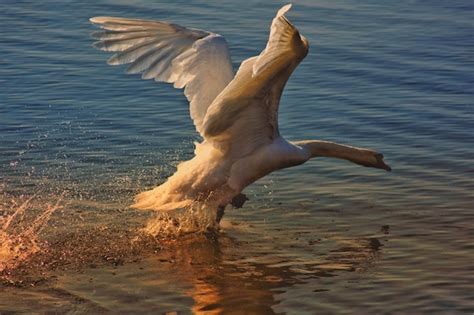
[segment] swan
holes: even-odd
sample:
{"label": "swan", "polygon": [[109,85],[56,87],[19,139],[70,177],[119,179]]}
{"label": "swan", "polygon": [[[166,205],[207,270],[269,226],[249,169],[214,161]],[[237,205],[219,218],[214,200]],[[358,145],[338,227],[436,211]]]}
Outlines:
{"label": "swan", "polygon": [[302,164],[312,158],[323,157],[342,159],[364,166],[391,171],[390,167],[384,162],[383,155],[373,150],[318,140],[287,141],[279,133],[277,116],[280,99],[284,87],[292,72],[308,53],[308,42],[285,16],[292,4],[287,4],[278,11],[271,24],[269,39],[263,51],[257,56],[244,60],[235,74],[232,65],[227,43],[223,36],[210,32],[165,22],[112,17],[94,17],[89,20],[103,29],[92,34],[97,40],[93,47],[115,53],[107,62],[111,65],[130,64],[127,73],[142,73],[142,78],[171,83],[177,88],[183,88],[190,105],[190,115],[197,131],[203,139],[200,143],[195,142],[195,157],[179,164],[175,173],[159,186],[136,196],[133,208],[166,211],[198,206],[208,209],[217,225],[222,217],[226,205],[242,206],[246,199],[241,192],[247,186],[273,171]]}

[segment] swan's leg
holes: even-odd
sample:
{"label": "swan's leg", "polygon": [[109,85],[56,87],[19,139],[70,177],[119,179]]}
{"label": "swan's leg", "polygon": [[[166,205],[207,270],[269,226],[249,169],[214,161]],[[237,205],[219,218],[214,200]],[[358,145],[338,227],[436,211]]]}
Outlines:
{"label": "swan's leg", "polygon": [[[247,200],[249,200],[245,194],[240,193],[232,199],[231,204],[234,208],[241,208]],[[223,205],[219,206],[218,207],[216,215],[216,223],[219,224],[224,214],[225,208],[227,206],[221,206]]]}
{"label": "swan's leg", "polygon": [[225,206],[221,206],[223,205],[219,206],[218,207],[216,217],[216,223],[219,224],[224,214]]}

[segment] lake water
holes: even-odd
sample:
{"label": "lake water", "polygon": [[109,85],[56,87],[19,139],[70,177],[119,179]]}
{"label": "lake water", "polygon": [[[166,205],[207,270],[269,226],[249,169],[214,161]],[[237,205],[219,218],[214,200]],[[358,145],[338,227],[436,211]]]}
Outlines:
{"label": "lake water", "polygon": [[174,170],[178,162],[193,156],[193,142],[199,139],[190,120],[185,96],[170,85],[140,80],[138,76],[124,75],[124,68],[106,66],[108,55],[92,48],[90,16],[104,15],[165,20],[222,34],[227,38],[235,67],[243,60],[260,52],[265,46],[271,20],[283,2],[175,1],[171,4],[153,0],[103,0],[87,3],[72,1],[23,1],[1,0],[0,11],[0,214],[7,218],[31,197],[9,233],[18,233],[59,200],[61,208],[54,211],[46,225],[37,229],[40,251],[15,269],[3,274],[0,289],[0,313],[67,313],[292,314],[471,314],[474,310],[474,158],[474,43],[473,2],[465,0],[451,1],[297,0],[288,16],[310,43],[310,52],[291,78],[282,98],[279,120],[281,134],[291,140],[316,138],[371,148],[383,152],[392,172],[363,168],[340,160],[316,159],[298,167],[280,171],[258,181],[244,191],[251,198],[242,209],[227,210],[220,235],[188,235],[177,239],[137,240],[135,233],[150,215],[127,208],[135,194],[163,182]]}

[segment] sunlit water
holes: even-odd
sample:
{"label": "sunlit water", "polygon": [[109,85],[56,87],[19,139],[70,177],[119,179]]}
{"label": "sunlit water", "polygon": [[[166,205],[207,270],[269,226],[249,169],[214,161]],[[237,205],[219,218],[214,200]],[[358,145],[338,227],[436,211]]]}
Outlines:
{"label": "sunlit water", "polygon": [[471,1],[297,1],[289,16],[311,43],[310,53],[291,78],[283,95],[280,113],[280,132],[291,140],[317,138],[377,149],[384,153],[394,172],[388,173],[333,160],[313,160],[305,165],[271,174],[245,190],[250,199],[241,210],[227,209],[220,234],[190,234],[177,238],[150,238],[140,232],[151,214],[128,209],[135,194],[159,184],[174,171],[178,162],[191,157],[196,136],[183,94],[169,85],[140,80],[104,63],[108,56],[91,48],[89,16],[101,15],[163,19],[224,34],[229,42],[235,66],[264,48],[271,19],[282,3],[220,1],[210,5],[207,1],[167,4],[149,0],[80,2],[66,1],[1,1],[0,5],[0,225],[2,284],[0,291],[0,312],[155,313],[249,314],[394,313],[473,313],[473,247],[474,131],[473,86],[474,82],[472,5]]}

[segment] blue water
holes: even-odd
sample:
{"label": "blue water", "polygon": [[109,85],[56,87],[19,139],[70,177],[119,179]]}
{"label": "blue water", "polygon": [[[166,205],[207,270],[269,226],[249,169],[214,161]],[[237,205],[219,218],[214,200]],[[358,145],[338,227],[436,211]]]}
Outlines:
{"label": "blue water", "polygon": [[[388,173],[333,160],[315,160],[298,167],[276,172],[246,189],[251,199],[243,209],[227,212],[224,223],[224,233],[216,244],[200,238],[169,246],[140,264],[126,264],[112,274],[105,266],[84,271],[86,275],[66,271],[36,290],[1,287],[5,294],[24,298],[0,298],[0,311],[24,310],[90,311],[99,309],[112,312],[147,311],[194,313],[204,312],[261,314],[370,313],[473,313],[473,265],[474,151],[474,41],[473,4],[469,1],[315,1],[296,1],[288,16],[310,43],[310,52],[289,80],[281,102],[279,118],[281,134],[291,140],[315,138],[372,148],[382,152],[394,172]],[[4,199],[36,194],[43,199],[52,199],[65,191],[71,203],[94,202],[95,207],[66,206],[54,228],[67,230],[69,222],[80,233],[79,215],[92,225],[102,222],[127,224],[122,215],[135,216],[127,207],[136,192],[153,187],[172,173],[177,163],[193,156],[193,141],[199,140],[189,117],[187,101],[180,90],[124,73],[124,68],[107,66],[108,55],[92,48],[90,17],[101,15],[163,20],[220,33],[227,38],[235,68],[245,59],[258,53],[265,47],[270,21],[283,2],[175,1],[171,4],[154,1],[96,1],[88,4],[72,1],[1,1],[0,6],[0,187]],[[71,295],[82,297],[81,309]],[[52,240],[58,237],[53,230],[46,232]],[[383,246],[372,246],[374,238]]]}

